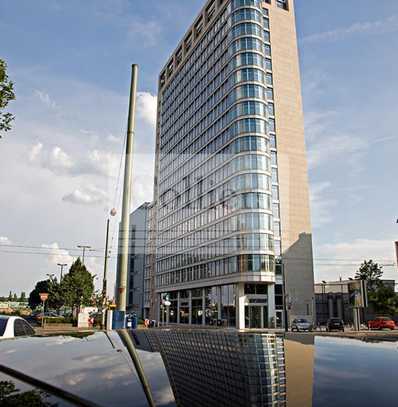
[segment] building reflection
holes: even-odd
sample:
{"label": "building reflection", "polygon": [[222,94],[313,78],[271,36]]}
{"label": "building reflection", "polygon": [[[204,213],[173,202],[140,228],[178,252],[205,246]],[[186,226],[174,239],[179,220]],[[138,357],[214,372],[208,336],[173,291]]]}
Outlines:
{"label": "building reflection", "polygon": [[314,337],[310,335],[293,335],[286,337],[281,334],[271,334],[258,331],[242,331],[223,329],[198,329],[154,329],[133,331],[132,335],[137,349],[152,352],[160,352],[167,370],[176,401],[179,406],[312,406],[312,399],[314,354]]}

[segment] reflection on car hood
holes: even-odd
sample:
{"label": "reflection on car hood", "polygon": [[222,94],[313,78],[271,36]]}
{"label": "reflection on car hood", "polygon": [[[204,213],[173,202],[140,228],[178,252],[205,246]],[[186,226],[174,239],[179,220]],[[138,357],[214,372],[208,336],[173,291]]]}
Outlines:
{"label": "reflection on car hood", "polygon": [[[0,345],[0,364],[21,372],[103,406],[148,406],[147,400],[133,363],[117,332],[100,332],[82,337],[64,336],[23,338],[9,341],[2,341]],[[156,406],[174,406],[175,402],[166,371],[160,354],[139,350],[139,356],[150,385]],[[0,373],[0,381],[3,380]]]}

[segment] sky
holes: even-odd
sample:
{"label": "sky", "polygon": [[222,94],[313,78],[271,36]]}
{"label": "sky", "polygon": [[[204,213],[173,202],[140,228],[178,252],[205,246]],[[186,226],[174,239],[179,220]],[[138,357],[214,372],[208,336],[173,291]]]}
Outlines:
{"label": "sky", "polygon": [[[75,246],[82,244],[92,245],[92,251],[86,253],[86,265],[97,277],[97,288],[101,282],[106,220],[111,207],[120,207],[120,159],[126,127],[131,63],[140,64],[134,163],[133,208],[152,199],[153,161],[155,130],[157,75],[203,4],[205,0],[84,0],[35,0],[0,0],[0,58],[7,60],[9,77],[14,81],[17,100],[8,106],[16,118],[13,129],[0,142],[0,295],[23,291],[30,293],[36,281],[59,271],[57,263],[70,263],[82,253]],[[398,140],[395,122],[398,115],[396,69],[398,62],[398,3],[394,0],[367,0],[347,0],[342,7],[333,2],[314,0],[295,0],[309,169],[316,281],[351,277],[362,260],[371,258],[384,265],[385,278],[398,278],[393,242],[398,239],[398,190],[396,186]],[[116,225],[120,218],[120,211],[111,221],[111,277],[115,274]]]}

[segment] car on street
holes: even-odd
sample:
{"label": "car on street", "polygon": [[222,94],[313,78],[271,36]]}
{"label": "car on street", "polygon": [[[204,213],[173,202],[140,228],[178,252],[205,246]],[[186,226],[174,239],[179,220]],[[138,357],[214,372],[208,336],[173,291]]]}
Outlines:
{"label": "car on street", "polygon": [[326,328],[329,332],[334,330],[343,331],[344,331],[344,322],[342,319],[338,318],[330,318],[327,322]]}
{"label": "car on street", "polygon": [[47,319],[48,318],[63,318],[63,317],[58,315],[55,311],[46,311],[45,313],[41,312],[35,315],[34,318],[35,318],[37,322],[41,322],[41,321],[43,317]]}
{"label": "car on street", "polygon": [[0,339],[9,339],[17,337],[26,336],[31,336],[35,334],[35,332],[31,325],[21,317],[13,316],[6,316],[0,315]]}
{"label": "car on street", "polygon": [[292,332],[295,331],[299,332],[302,331],[306,331],[311,332],[313,329],[313,324],[309,321],[305,319],[301,318],[299,319],[294,319],[291,326],[291,330]]}
{"label": "car on street", "polygon": [[368,328],[371,329],[379,329],[377,330],[388,329],[392,330],[396,329],[396,325],[394,321],[391,318],[387,317],[378,317],[373,320],[368,321]]}

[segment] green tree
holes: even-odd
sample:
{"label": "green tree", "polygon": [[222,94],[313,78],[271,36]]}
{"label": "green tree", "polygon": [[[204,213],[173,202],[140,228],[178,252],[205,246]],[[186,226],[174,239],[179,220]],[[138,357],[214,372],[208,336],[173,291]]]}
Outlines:
{"label": "green tree", "polygon": [[398,297],[393,288],[390,287],[383,284],[381,280],[383,273],[382,266],[380,266],[372,260],[367,261],[365,260],[361,265],[355,276],[356,279],[367,280],[368,301],[373,307],[376,312],[381,314],[394,315],[398,310]]}
{"label": "green tree", "polygon": [[48,281],[48,290],[49,296],[47,302],[48,300],[48,305],[53,309],[59,310],[65,303],[65,302],[62,290],[60,283],[58,283],[57,278],[51,275]]}
{"label": "green tree", "polygon": [[395,315],[398,310],[398,296],[395,292],[393,288],[382,284],[374,290],[368,292],[368,298],[369,302],[373,304],[376,313],[388,315]]}
{"label": "green tree", "polygon": [[382,266],[380,266],[372,260],[367,261],[365,260],[355,274],[355,278],[361,280],[368,280],[368,289],[376,289],[380,284],[380,280],[383,274]]}
{"label": "green tree", "polygon": [[28,406],[33,407],[44,407],[57,406],[57,404],[52,403],[47,400],[50,396],[44,392],[38,390],[34,390],[22,391],[18,389],[12,381],[0,381],[0,405],[4,407],[24,407]]}
{"label": "green tree", "polygon": [[8,301],[12,301],[13,298],[12,291],[10,290],[8,298]]}
{"label": "green tree", "polygon": [[30,293],[28,302],[30,307],[33,309],[42,304],[42,302],[40,298],[40,293],[48,293],[49,291],[49,280],[44,280],[36,283],[34,290]]}
{"label": "green tree", "polygon": [[42,304],[40,293],[47,293],[49,294],[48,298],[46,302],[46,307],[53,309],[59,309],[64,303],[61,288],[56,278],[51,277],[50,279],[44,280],[37,282],[34,290],[30,293],[28,302],[30,307],[33,309]]}
{"label": "green tree", "polygon": [[9,102],[15,99],[14,86],[13,82],[8,79],[7,70],[7,65],[4,60],[0,59],[0,138],[2,137],[1,133],[11,130],[11,123],[14,119],[14,116],[8,112],[4,112],[4,110],[7,106]]}
{"label": "green tree", "polygon": [[21,294],[19,300],[21,302],[25,302],[26,300],[26,294],[25,292],[21,292]]}
{"label": "green tree", "polygon": [[93,277],[79,258],[72,264],[69,273],[64,276],[61,283],[61,291],[66,305],[72,307],[73,309],[78,308],[82,305],[87,305],[91,304],[92,298],[94,291]]}

